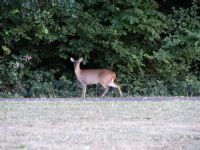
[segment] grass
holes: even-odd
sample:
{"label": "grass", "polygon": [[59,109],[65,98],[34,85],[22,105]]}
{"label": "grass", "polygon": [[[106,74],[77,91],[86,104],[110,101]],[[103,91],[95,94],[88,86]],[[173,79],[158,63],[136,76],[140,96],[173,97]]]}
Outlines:
{"label": "grass", "polygon": [[0,102],[0,149],[7,149],[11,150],[16,149],[53,149],[82,150],[86,149],[98,150],[102,149],[109,150],[120,149],[135,150],[153,150],[174,149],[179,150],[183,149],[190,150],[200,150],[200,101],[179,101],[179,100],[155,102],[147,101],[140,102],[136,101],[133,102],[129,101],[126,102],[122,101],[94,101],[96,102],[89,101],[71,100],[69,101],[21,101],[4,101]]}

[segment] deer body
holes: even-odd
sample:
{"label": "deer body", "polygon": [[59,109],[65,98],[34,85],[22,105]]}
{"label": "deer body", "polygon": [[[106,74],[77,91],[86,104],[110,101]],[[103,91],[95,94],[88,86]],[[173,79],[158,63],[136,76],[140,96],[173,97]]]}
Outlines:
{"label": "deer body", "polygon": [[69,59],[74,63],[74,70],[77,78],[80,83],[81,83],[83,91],[82,96],[84,99],[85,97],[86,92],[87,88],[87,85],[96,84],[101,84],[104,88],[105,90],[103,94],[102,93],[102,97],[106,94],[110,87],[118,88],[121,97],[122,95],[122,93],[120,87],[115,83],[114,82],[116,78],[116,74],[113,72],[107,69],[81,69],[80,67],[80,63],[81,63],[83,59],[81,57],[79,60],[75,60],[72,58]]}

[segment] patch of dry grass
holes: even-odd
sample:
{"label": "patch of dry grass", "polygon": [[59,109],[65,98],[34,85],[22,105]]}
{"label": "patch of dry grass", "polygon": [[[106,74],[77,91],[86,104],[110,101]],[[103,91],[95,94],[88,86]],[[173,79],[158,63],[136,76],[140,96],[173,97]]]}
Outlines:
{"label": "patch of dry grass", "polygon": [[59,101],[21,102],[0,102],[0,149],[30,149],[68,149],[82,149],[80,150],[88,149],[97,150],[104,149],[108,150],[121,149],[133,150],[134,149],[144,150],[175,149],[193,149],[200,150],[200,101],[172,101],[152,102],[148,101],[144,102],[118,101],[101,102],[81,101],[72,100],[70,101]]}

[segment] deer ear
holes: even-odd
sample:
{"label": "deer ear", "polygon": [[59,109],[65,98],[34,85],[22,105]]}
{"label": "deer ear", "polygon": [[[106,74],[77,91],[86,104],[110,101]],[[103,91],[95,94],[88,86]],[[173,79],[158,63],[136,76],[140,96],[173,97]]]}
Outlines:
{"label": "deer ear", "polygon": [[82,56],[81,59],[80,57],[78,61],[80,64],[83,60]]}
{"label": "deer ear", "polygon": [[73,62],[75,62],[75,60],[71,57],[70,56],[70,61]]}

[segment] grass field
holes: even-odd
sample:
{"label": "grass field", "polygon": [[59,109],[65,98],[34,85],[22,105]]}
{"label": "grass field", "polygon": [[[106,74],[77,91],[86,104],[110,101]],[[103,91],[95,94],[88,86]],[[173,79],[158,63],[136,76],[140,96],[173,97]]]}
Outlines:
{"label": "grass field", "polygon": [[99,150],[103,149],[108,150],[161,150],[165,149],[174,150],[200,150],[200,101],[182,101],[178,100],[154,101],[89,101],[73,100],[65,101],[61,100],[57,101],[50,101],[46,100],[44,101],[0,101],[0,149],[4,150],[22,149],[26,149],[30,150],[35,149],[40,149],[44,150],[48,149],[69,150],[73,149],[74,150]]}

